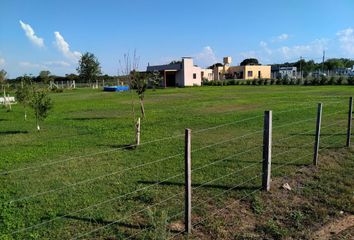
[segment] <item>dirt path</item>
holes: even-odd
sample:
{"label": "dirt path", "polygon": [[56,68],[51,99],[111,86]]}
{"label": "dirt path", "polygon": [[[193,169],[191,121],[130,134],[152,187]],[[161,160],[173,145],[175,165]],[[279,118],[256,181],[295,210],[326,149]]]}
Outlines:
{"label": "dirt path", "polygon": [[[314,239],[330,239],[335,236],[348,229],[352,227],[354,227],[354,215],[350,215],[340,219],[327,224],[314,233],[312,237]],[[354,238],[351,234],[352,239]]]}

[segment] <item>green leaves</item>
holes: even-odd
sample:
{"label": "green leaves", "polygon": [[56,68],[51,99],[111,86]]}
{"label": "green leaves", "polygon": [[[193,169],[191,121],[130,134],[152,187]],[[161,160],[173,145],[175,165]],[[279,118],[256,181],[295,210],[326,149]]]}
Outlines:
{"label": "green leaves", "polygon": [[80,60],[79,61],[79,65],[77,69],[79,76],[82,80],[90,82],[95,81],[96,81],[98,76],[102,74],[100,64],[98,60],[95,56],[94,54],[87,52],[86,53],[82,55]]}

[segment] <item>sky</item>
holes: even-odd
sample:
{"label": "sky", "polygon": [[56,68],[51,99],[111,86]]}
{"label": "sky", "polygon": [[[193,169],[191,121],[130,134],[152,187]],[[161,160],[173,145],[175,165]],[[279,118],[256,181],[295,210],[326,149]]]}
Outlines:
{"label": "sky", "polygon": [[9,79],[25,74],[37,75],[42,70],[47,70],[56,75],[75,73],[81,53],[90,52],[95,54],[101,64],[103,74],[117,75],[120,67],[119,61],[123,60],[124,54],[136,52],[139,59],[139,69],[144,70],[147,65],[165,64],[185,56],[193,57],[196,64],[204,68],[222,60],[223,56],[231,56],[233,60],[232,65],[238,65],[244,58],[255,57],[263,64],[297,61],[301,57],[307,60],[321,61],[324,49],[326,58],[341,57],[354,58],[354,0],[266,0],[241,1],[237,0],[180,0],[176,1],[164,0],[50,0],[0,0],[0,69],[6,69]]}

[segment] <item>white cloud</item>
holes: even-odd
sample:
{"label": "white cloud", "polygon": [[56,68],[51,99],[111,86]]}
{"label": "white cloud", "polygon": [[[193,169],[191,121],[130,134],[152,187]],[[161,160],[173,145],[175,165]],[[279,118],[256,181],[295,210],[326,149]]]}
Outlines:
{"label": "white cloud", "polygon": [[4,66],[6,61],[5,60],[4,58],[0,58],[0,66]]}
{"label": "white cloud", "polygon": [[19,20],[22,29],[24,30],[26,35],[31,42],[39,47],[44,47],[44,42],[43,38],[36,36],[34,31],[30,25],[25,23],[20,20],[20,22]]}
{"label": "white cloud", "polygon": [[48,66],[63,67],[67,67],[71,65],[70,63],[63,61],[48,61],[44,63],[44,64]]}
{"label": "white cloud", "polygon": [[340,48],[347,54],[354,55],[354,29],[352,28],[349,28],[342,30],[337,33],[338,39],[340,44]]}
{"label": "white cloud", "polygon": [[81,53],[77,51],[71,51],[69,45],[58,31],[54,32],[55,38],[55,44],[58,49],[65,57],[74,62],[77,62],[81,56]]}
{"label": "white cloud", "polygon": [[285,33],[281,34],[277,36],[272,38],[271,42],[275,43],[276,42],[282,42],[288,39],[289,37],[289,35]]}
{"label": "white cloud", "polygon": [[322,57],[322,52],[328,48],[329,40],[327,39],[317,39],[313,41],[306,44],[289,46],[274,47],[270,46],[267,42],[263,41],[262,40],[259,44],[260,49],[256,50],[252,50],[240,53],[240,58],[236,58],[241,60],[241,61],[245,58],[255,58],[259,59],[262,64],[288,61],[297,61],[301,56],[307,59],[312,59],[317,60]]}
{"label": "white cloud", "polygon": [[209,66],[217,62],[217,60],[218,60],[214,51],[210,46],[205,46],[202,51],[194,55],[194,56],[196,63],[204,67],[205,67]]}
{"label": "white cloud", "polygon": [[21,67],[30,68],[43,68],[47,69],[48,68],[44,65],[36,63],[26,62],[28,61],[22,61],[24,62],[19,62],[19,64]]}
{"label": "white cloud", "polygon": [[284,34],[282,34],[278,36],[277,37],[278,41],[284,41],[288,39],[289,38],[288,34],[282,33]]}

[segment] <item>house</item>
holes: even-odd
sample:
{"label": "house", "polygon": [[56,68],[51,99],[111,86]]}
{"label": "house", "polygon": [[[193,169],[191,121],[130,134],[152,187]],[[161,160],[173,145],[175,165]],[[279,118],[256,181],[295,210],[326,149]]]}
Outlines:
{"label": "house", "polygon": [[288,79],[296,78],[297,76],[297,67],[276,66],[272,66],[271,69],[271,74],[272,78],[290,78]]}
{"label": "house", "polygon": [[271,67],[266,65],[256,65],[234,66],[230,66],[231,62],[231,57],[224,57],[224,64],[223,66],[217,65],[214,66],[213,70],[214,80],[222,80],[226,78],[242,79],[246,80],[253,79],[257,79],[261,78],[268,79],[271,77]]}
{"label": "house", "polygon": [[213,75],[213,71],[210,69],[203,69],[193,64],[193,59],[190,57],[183,57],[181,62],[163,65],[149,66],[147,68],[147,72],[154,72],[158,71],[163,76],[162,87],[175,87],[196,86],[200,86],[203,78],[208,80],[212,80],[214,79]]}

